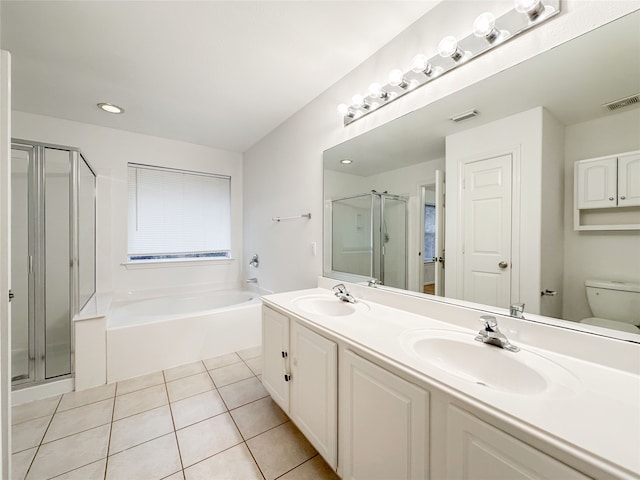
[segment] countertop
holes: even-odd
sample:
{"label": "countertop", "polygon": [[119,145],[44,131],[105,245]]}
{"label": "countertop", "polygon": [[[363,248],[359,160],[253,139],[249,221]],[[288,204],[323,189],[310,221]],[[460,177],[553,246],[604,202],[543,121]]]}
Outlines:
{"label": "countertop", "polygon": [[[332,291],[322,288],[266,295],[263,302],[302,319],[334,339],[372,353],[410,373],[418,382],[451,395],[486,411],[509,424],[569,453],[612,473],[631,478],[639,478],[640,466],[640,363],[636,372],[610,367],[510,339],[528,354],[538,355],[564,369],[574,379],[565,385],[553,383],[544,371],[538,371],[552,386],[547,392],[532,394],[522,394],[494,390],[451,374],[422,360],[403,347],[403,341],[412,330],[425,329],[424,335],[441,330],[460,332],[459,336],[467,335],[471,343],[479,331],[461,327],[458,322],[451,322],[446,319],[465,313],[453,306],[443,307],[450,312],[442,318],[443,305],[436,306],[439,318],[421,315],[367,300],[360,300],[367,308],[347,316],[329,316],[310,313],[297,307],[294,300],[303,296],[323,295],[332,296]],[[544,327],[523,324],[521,329]],[[526,338],[526,332],[518,332],[518,338]],[[429,311],[429,304],[425,303],[425,311]],[[518,355],[506,351],[504,355]],[[485,312],[477,312],[478,317]]]}

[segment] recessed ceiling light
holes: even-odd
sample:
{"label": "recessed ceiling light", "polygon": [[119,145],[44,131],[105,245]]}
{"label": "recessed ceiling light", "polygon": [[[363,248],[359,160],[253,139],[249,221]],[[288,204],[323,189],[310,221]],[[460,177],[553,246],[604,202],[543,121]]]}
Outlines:
{"label": "recessed ceiling light", "polygon": [[340,163],[343,164],[351,164],[352,162],[352,160],[348,159],[344,159],[340,160]]}
{"label": "recessed ceiling light", "polygon": [[104,111],[109,113],[116,114],[121,114],[125,112],[124,108],[118,106],[113,104],[107,103],[98,103],[97,106]]}

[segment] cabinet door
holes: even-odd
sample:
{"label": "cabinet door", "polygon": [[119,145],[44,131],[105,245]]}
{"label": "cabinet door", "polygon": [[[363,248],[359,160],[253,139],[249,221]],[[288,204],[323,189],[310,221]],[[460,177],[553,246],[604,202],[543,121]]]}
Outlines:
{"label": "cabinet door", "polygon": [[577,182],[577,209],[586,209],[603,208],[616,206],[617,192],[617,159],[613,157],[604,159],[584,161],[580,161],[576,163],[577,174],[576,178]]}
{"label": "cabinet door", "polygon": [[587,480],[588,477],[555,459],[524,443],[466,412],[450,404],[447,416],[447,473],[446,478],[450,480],[467,479],[471,480],[496,479],[525,480],[540,479]]}
{"label": "cabinet door", "polygon": [[324,458],[331,467],[336,468],[337,462],[337,347],[335,343],[328,340],[296,322],[292,322],[291,337],[291,365],[292,369],[291,390],[291,418],[301,431]]}
{"label": "cabinet door", "polygon": [[636,206],[640,205],[640,153],[618,157],[618,206]]}
{"label": "cabinet door", "polygon": [[428,396],[427,392],[349,351],[345,351],[341,361],[340,386],[340,456],[339,473],[343,479],[372,480],[378,479],[382,480],[423,479],[428,478]]}
{"label": "cabinet door", "polygon": [[289,414],[289,383],[285,376],[289,374],[288,352],[289,348],[289,318],[282,314],[266,306],[263,306],[262,323],[262,340],[263,360],[262,383],[273,399],[285,412]]}

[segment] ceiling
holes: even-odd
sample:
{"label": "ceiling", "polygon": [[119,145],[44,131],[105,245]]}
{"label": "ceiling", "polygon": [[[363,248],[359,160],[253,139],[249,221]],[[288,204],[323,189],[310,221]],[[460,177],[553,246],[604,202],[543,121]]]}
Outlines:
{"label": "ceiling", "polygon": [[[242,153],[349,72],[437,4],[440,0],[400,1],[7,1],[0,1],[0,47],[12,54],[12,104],[14,110],[50,116],[190,142]],[[95,107],[98,102],[114,103],[125,108],[124,115],[107,114]]]}
{"label": "ceiling", "polygon": [[[325,154],[325,168],[366,177],[432,159],[445,158],[445,136],[540,106],[546,107],[563,125],[571,125],[633,109],[640,115],[640,103],[611,112],[602,105],[640,92],[640,13],[637,11],[519,64],[440,100],[328,150]],[[451,121],[450,117],[476,108],[479,113],[477,117],[457,123]],[[347,165],[340,164],[340,159],[349,158],[354,162]]]}

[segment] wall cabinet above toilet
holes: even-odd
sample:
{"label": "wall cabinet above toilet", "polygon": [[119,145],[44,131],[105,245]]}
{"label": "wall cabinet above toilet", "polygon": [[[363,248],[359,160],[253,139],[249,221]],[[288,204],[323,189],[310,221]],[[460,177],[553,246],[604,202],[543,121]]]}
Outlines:
{"label": "wall cabinet above toilet", "polygon": [[640,151],[577,161],[575,165],[575,207],[574,226],[576,230],[623,230],[640,228],[640,170]]}

